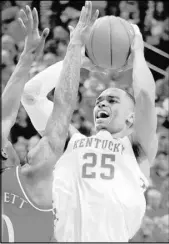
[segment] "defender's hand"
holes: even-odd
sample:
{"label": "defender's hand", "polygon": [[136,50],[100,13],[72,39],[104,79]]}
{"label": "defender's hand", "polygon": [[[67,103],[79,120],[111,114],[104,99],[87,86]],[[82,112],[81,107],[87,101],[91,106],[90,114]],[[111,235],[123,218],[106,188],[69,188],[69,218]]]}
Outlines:
{"label": "defender's hand", "polygon": [[34,8],[32,12],[29,6],[26,6],[26,10],[20,10],[18,21],[26,37],[25,36],[25,41],[23,53],[24,55],[28,53],[34,54],[33,55],[33,57],[37,59],[39,59],[38,58],[43,50],[46,38],[47,37],[49,33],[49,29],[47,28],[44,29],[41,36],[40,37],[38,26],[39,22],[37,10]]}
{"label": "defender's hand", "polygon": [[86,1],[85,4],[85,6],[83,6],[79,20],[75,28],[74,28],[71,26],[69,26],[70,34],[70,43],[75,44],[81,44],[82,46],[86,43],[88,35],[90,35],[91,29],[94,23],[98,17],[99,13],[98,9],[92,17],[92,5],[91,1]]}

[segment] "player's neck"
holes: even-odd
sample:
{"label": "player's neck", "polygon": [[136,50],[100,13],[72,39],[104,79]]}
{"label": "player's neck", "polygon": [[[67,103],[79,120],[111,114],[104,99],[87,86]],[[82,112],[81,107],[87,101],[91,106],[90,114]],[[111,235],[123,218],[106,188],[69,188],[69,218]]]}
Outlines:
{"label": "player's neck", "polygon": [[111,133],[114,139],[115,138],[121,138],[131,135],[132,131],[133,133],[133,128],[132,127],[130,128],[125,128],[121,131],[117,133]]}
{"label": "player's neck", "polygon": [[[122,138],[126,136],[128,136],[132,133],[131,132],[129,129],[125,130],[127,129],[123,130],[119,132],[115,133],[111,133],[112,137],[115,138]],[[97,132],[103,132],[101,131],[105,132],[105,131],[109,132],[109,131],[105,129],[101,129],[101,130]]]}
{"label": "player's neck", "polygon": [[125,131],[121,131],[116,133],[111,133],[112,137],[115,138],[122,138],[127,135],[126,134],[126,133],[123,132]]}

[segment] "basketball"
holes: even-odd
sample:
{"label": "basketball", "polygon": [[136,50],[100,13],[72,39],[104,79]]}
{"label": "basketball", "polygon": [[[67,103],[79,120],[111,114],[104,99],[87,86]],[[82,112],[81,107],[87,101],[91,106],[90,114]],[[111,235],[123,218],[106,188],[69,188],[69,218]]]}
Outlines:
{"label": "basketball", "polygon": [[122,68],[125,64],[130,54],[130,49],[133,39],[134,35],[134,31],[132,25],[123,19],[119,17],[111,16],[105,16],[97,19],[92,28],[92,30],[86,44],[86,54],[91,60],[94,64],[103,68],[116,69]]}

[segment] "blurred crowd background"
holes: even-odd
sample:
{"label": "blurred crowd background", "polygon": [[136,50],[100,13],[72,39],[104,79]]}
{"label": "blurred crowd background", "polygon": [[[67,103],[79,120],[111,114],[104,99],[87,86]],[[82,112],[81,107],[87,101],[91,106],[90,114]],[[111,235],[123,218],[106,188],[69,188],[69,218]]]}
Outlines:
{"label": "blurred crowd background", "polygon": [[[168,160],[169,154],[169,140],[168,136],[169,128],[169,115],[168,111],[169,87],[169,81],[168,76],[169,68],[169,64],[167,56],[169,53],[169,14],[167,11],[169,8],[169,3],[164,1],[93,1],[93,9],[99,8],[100,12],[100,17],[106,15],[112,15],[119,16],[139,26],[145,42],[157,48],[166,53],[166,55],[161,55],[149,48],[145,48],[145,56],[147,61],[153,65],[152,71],[156,84],[156,106],[158,118],[158,125],[157,132],[159,140],[159,146],[157,155],[153,166],[151,169],[150,186],[146,192],[147,208],[145,217],[141,228],[131,242],[160,242],[169,241],[169,217],[168,213],[169,207],[169,164]],[[19,10],[27,4],[32,7],[37,7],[40,20],[40,31],[46,27],[50,27],[50,33],[47,39],[44,51],[39,62],[34,63],[30,72],[30,78],[31,78],[47,67],[63,59],[65,55],[67,46],[69,39],[68,25],[76,26],[84,1],[12,1],[1,1],[1,10],[2,8],[1,21],[2,26],[1,35],[1,93],[14,70],[24,45],[24,35],[20,30],[17,21]],[[89,136],[94,132],[92,117],[92,110],[96,96],[106,88],[114,86],[114,80],[123,79],[125,87],[125,77],[131,77],[131,71],[127,71],[121,78],[111,75],[105,76],[82,69],[79,90],[77,106],[72,118],[72,122],[77,129],[82,133]],[[40,137],[32,125],[25,110],[21,104],[18,114],[16,122],[11,131],[10,139],[14,146],[22,164],[24,158],[27,152],[39,141]],[[51,101],[53,97],[53,90],[47,95]]]}

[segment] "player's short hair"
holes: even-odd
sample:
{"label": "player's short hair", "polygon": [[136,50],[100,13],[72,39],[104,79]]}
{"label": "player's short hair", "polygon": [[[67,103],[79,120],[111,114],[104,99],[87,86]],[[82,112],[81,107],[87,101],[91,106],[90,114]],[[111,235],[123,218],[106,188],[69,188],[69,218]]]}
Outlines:
{"label": "player's short hair", "polygon": [[132,94],[125,90],[126,94],[132,101],[134,105],[136,104],[134,96]]}

